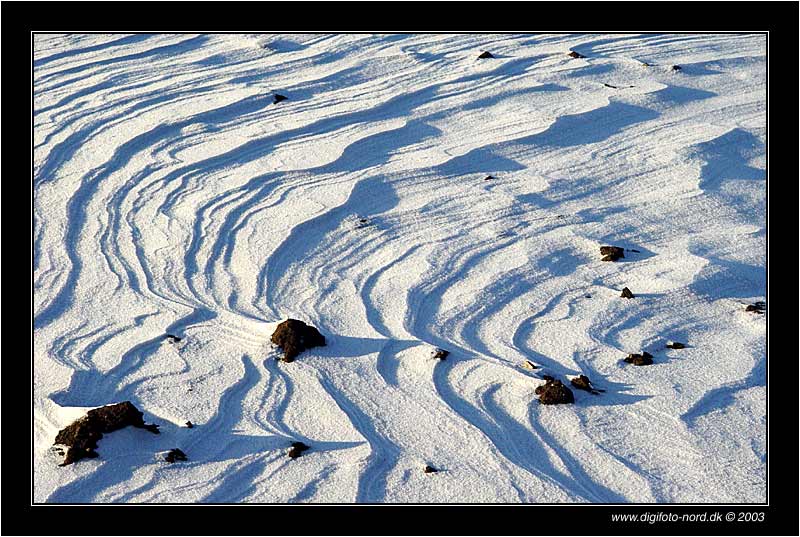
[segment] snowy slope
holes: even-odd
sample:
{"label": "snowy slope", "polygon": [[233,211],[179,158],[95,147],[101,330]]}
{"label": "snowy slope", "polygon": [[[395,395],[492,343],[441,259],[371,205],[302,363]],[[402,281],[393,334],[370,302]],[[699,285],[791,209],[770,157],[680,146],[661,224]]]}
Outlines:
{"label": "snowy slope", "polygon": [[[762,502],[766,500],[766,316],[746,312],[745,305],[766,298],[766,37],[758,35],[36,35],[34,55],[34,500],[38,502]],[[134,402],[163,432],[158,436],[130,427],[106,436],[99,444],[100,457],[59,468],[48,451],[57,431],[89,408],[126,400]],[[537,373],[519,367],[526,358],[561,378],[585,373],[605,394],[575,391],[575,405],[543,406],[536,401]],[[268,341],[276,325],[289,316],[316,325],[329,341],[286,365]],[[617,263],[600,262],[599,246],[609,244],[640,250]],[[655,364],[639,368],[620,361],[628,352],[652,352]],[[291,440],[302,440],[313,448],[295,461],[285,455]],[[157,454],[177,446],[190,461],[168,465]],[[431,359],[435,345],[452,352],[445,362]],[[663,348],[672,339],[688,344],[682,351]],[[163,341],[165,332],[184,337],[176,346]],[[627,285],[637,298],[618,297]],[[425,475],[425,463],[444,471]],[[289,98],[274,105],[272,91]],[[497,57],[476,60],[485,49]]]}

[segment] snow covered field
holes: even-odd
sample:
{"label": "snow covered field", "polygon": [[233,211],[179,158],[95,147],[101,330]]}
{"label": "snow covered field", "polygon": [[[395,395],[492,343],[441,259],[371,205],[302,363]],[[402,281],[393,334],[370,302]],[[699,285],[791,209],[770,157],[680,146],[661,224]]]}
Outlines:
{"label": "snow covered field", "polygon": [[[762,35],[35,35],[34,46],[34,500],[38,502],[766,502],[766,315],[745,311],[745,305],[766,299],[766,37]],[[59,468],[50,450],[57,432],[90,408],[130,399],[162,434],[127,427],[99,441],[99,457]],[[329,343],[282,364],[269,339],[277,323],[298,318],[318,328]],[[584,373],[604,394],[574,390],[574,405],[540,405],[534,392],[545,373],[563,380]],[[602,244],[635,249],[617,262],[600,261]],[[644,350],[653,354],[653,365],[636,367],[621,359]],[[178,446],[189,460],[168,465],[161,453]],[[296,460],[285,455],[295,439],[312,447]],[[444,362],[431,358],[435,346],[451,351]],[[685,350],[665,349],[669,341],[684,342]],[[173,345],[163,339],[167,332],[183,339]],[[541,367],[532,371],[520,367],[526,359]],[[273,105],[275,91],[288,99]],[[620,298],[624,286],[636,297]]]}

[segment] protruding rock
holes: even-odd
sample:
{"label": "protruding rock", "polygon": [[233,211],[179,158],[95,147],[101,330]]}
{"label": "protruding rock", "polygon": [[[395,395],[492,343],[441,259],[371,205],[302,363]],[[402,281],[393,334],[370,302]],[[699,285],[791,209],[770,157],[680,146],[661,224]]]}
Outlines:
{"label": "protruding rock", "polygon": [[601,261],[616,261],[620,258],[624,258],[624,251],[622,248],[614,246],[600,246],[600,253],[604,256]]}
{"label": "protruding rock", "polygon": [[173,448],[165,456],[165,461],[171,463],[178,461],[187,461],[187,457],[185,453],[181,450],[177,448]]}
{"label": "protruding rock", "polygon": [[539,395],[539,402],[542,404],[567,404],[574,403],[574,396],[571,390],[564,385],[560,380],[556,380],[550,377],[545,384],[537,387],[535,390],[536,395]]}
{"label": "protruding rock", "polygon": [[159,435],[158,425],[144,423],[143,414],[129,400],[121,403],[105,406],[90,410],[87,414],[60,431],[56,437],[54,445],[66,447],[65,459],[60,466],[64,466],[83,458],[93,458],[99,456],[96,452],[97,442],[104,434],[112,432],[130,425],[139,428],[143,428]]}
{"label": "protruding rock", "polygon": [[173,344],[181,341],[181,338],[171,334],[166,334],[165,338],[168,343]]}
{"label": "protruding rock", "polygon": [[539,367],[534,364],[534,363],[528,360],[526,360],[522,363],[521,367],[525,369],[532,370],[539,369]]}
{"label": "protruding rock", "polygon": [[484,179],[486,181],[490,180],[494,180],[495,178],[495,177],[491,175],[487,175]]}
{"label": "protruding rock", "polygon": [[622,291],[621,296],[623,298],[631,299],[635,297],[628,287],[624,287]]}
{"label": "protruding rock", "polygon": [[310,447],[301,442],[297,441],[292,443],[290,448],[288,452],[288,456],[293,459],[299,457],[302,453],[310,448]]}
{"label": "protruding rock", "polygon": [[429,465],[427,465],[423,468],[423,472],[427,474],[428,473],[435,473],[439,471],[435,468]]}
{"label": "protruding rock", "polygon": [[760,301],[747,306],[745,309],[746,312],[752,312],[761,314],[764,313],[766,305],[764,301]]}
{"label": "protruding rock", "polygon": [[641,354],[629,354],[624,360],[625,362],[630,363],[636,366],[642,366],[649,365],[653,364],[653,356],[646,351]]}
{"label": "protruding rock", "polygon": [[185,424],[186,427],[189,428],[193,428],[194,426],[191,421],[187,421]]}
{"label": "protruding rock", "polygon": [[439,360],[445,360],[450,353],[446,350],[437,348],[433,357],[434,359]]}
{"label": "protruding rock", "polygon": [[672,342],[668,344],[667,343],[666,347],[672,349],[684,349],[685,347],[686,346],[682,343],[678,342]]}
{"label": "protruding rock", "polygon": [[585,58],[585,56],[575,51],[570,51],[568,54],[570,57],[578,59],[583,58]]}
{"label": "protruding rock", "polygon": [[273,97],[274,97],[273,104],[276,104],[287,99],[287,97],[279,94],[275,93]]}
{"label": "protruding rock", "polygon": [[271,338],[271,342],[275,344],[284,351],[284,356],[281,361],[288,362],[292,362],[296,356],[305,350],[314,347],[326,345],[324,336],[321,335],[317,329],[301,321],[294,319],[288,319],[278,325]]}
{"label": "protruding rock", "polygon": [[578,375],[580,376],[570,379],[570,382],[575,388],[590,392],[591,393],[596,395],[604,391],[593,387],[591,382],[587,376],[583,375]]}
{"label": "protruding rock", "polygon": [[681,71],[682,69],[682,67],[678,65],[673,65],[671,68],[672,71]]}
{"label": "protruding rock", "polygon": [[486,51],[485,51],[477,57],[479,58],[477,59],[485,59],[494,58],[494,57],[490,52]]}

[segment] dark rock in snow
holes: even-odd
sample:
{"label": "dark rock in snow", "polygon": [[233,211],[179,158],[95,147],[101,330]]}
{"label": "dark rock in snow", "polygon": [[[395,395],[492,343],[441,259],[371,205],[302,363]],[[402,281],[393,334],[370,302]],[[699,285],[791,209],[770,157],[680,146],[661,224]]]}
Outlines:
{"label": "dark rock in snow", "polygon": [[435,473],[439,471],[435,468],[429,465],[427,465],[423,468],[423,472],[426,473]]}
{"label": "dark rock in snow", "polygon": [[604,257],[601,259],[604,261],[615,261],[620,258],[624,258],[624,251],[622,248],[614,246],[600,246],[600,252]]}
{"label": "dark rock in snow", "polygon": [[486,51],[484,52],[478,56],[478,59],[483,59],[494,58],[494,57],[490,52]]}
{"label": "dark rock in snow", "polygon": [[570,57],[578,59],[583,58],[585,58],[585,56],[575,51],[570,51],[568,54]]}
{"label": "dark rock in snow", "polygon": [[326,345],[324,336],[321,335],[317,329],[301,321],[293,319],[288,319],[278,325],[271,338],[271,342],[275,344],[284,351],[284,356],[281,361],[288,362],[293,361],[295,357],[305,350],[314,347]]}
{"label": "dark rock in snow", "polygon": [[484,180],[486,181],[495,179],[495,177],[491,175],[487,175],[489,176],[486,176]]}
{"label": "dark rock in snow", "polygon": [[165,461],[171,463],[178,461],[187,461],[187,457],[184,452],[177,448],[173,448],[165,456]]}
{"label": "dark rock in snow", "polygon": [[532,370],[539,369],[539,366],[537,366],[532,362],[528,360],[525,360],[522,365],[523,368],[526,369]]}
{"label": "dark rock in snow", "polygon": [[591,385],[591,381],[584,375],[579,375],[578,377],[570,379],[570,382],[575,388],[590,392],[591,393],[596,395],[604,391],[595,388]]}
{"label": "dark rock in snow", "polygon": [[683,69],[681,67],[677,65],[673,65],[671,68],[672,71],[679,71]]}
{"label": "dark rock in snow", "polygon": [[293,442],[288,452],[288,456],[293,459],[299,457],[302,453],[310,448],[310,447],[301,442]]}
{"label": "dark rock in snow", "polygon": [[60,465],[64,466],[83,458],[93,458],[99,456],[96,452],[97,442],[104,434],[112,432],[130,425],[139,428],[143,428],[159,435],[158,425],[153,424],[147,425],[142,418],[143,414],[129,400],[121,403],[110,405],[90,410],[87,414],[60,431],[56,437],[54,444],[67,447],[65,458]]}
{"label": "dark rock in snow", "polygon": [[684,349],[685,347],[686,346],[682,343],[678,342],[674,342],[667,344],[666,347],[672,349]]}
{"label": "dark rock in snow", "polygon": [[287,99],[287,97],[276,93],[275,95],[274,93],[274,99],[273,104],[276,104],[282,101]]}
{"label": "dark rock in snow", "polygon": [[628,287],[624,287],[622,291],[621,296],[622,298],[626,298],[630,299],[635,297]]}
{"label": "dark rock in snow", "polygon": [[747,306],[745,309],[746,312],[764,313],[765,308],[766,306],[765,302],[761,301],[760,301],[753,304]]}
{"label": "dark rock in snow", "polygon": [[616,86],[610,85],[611,84],[604,83],[603,85],[606,87],[614,89],[620,89]]}
{"label": "dark rock in snow", "polygon": [[567,404],[574,403],[574,396],[571,390],[564,385],[560,380],[556,380],[550,377],[544,385],[539,386],[535,389],[535,393],[539,396],[539,402],[542,404]]}
{"label": "dark rock in snow", "polygon": [[436,349],[435,353],[433,357],[434,359],[441,360],[445,360],[448,355],[450,354],[449,351],[441,349]]}
{"label": "dark rock in snow", "polygon": [[192,428],[194,427],[191,421],[187,421],[185,424],[186,427],[188,428]]}
{"label": "dark rock in snow", "polygon": [[653,363],[652,355],[645,351],[641,354],[629,354],[624,360],[625,362],[630,363],[636,366],[642,366],[654,364]]}
{"label": "dark rock in snow", "polygon": [[167,334],[165,337],[168,343],[173,344],[181,341],[181,338],[171,334]]}

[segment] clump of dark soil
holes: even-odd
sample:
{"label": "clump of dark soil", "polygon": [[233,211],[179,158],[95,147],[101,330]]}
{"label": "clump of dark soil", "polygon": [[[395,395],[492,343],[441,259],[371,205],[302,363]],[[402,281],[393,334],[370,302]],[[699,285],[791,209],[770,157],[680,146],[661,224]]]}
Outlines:
{"label": "clump of dark soil", "polygon": [[278,325],[271,338],[271,342],[275,344],[284,351],[284,356],[281,361],[288,362],[292,362],[296,356],[305,350],[314,347],[326,345],[324,336],[321,335],[317,329],[301,321],[294,319],[288,319]]}
{"label": "clump of dark soil", "polygon": [[439,471],[435,468],[429,465],[427,465],[423,468],[423,472],[427,474],[428,473],[435,473]]}
{"label": "clump of dark soil", "polygon": [[287,99],[287,97],[276,93],[274,96],[273,104],[276,104]]}
{"label": "clump of dark soil", "polygon": [[630,363],[636,366],[642,366],[649,365],[653,364],[653,356],[646,351],[641,354],[629,354],[624,360],[625,362]]}
{"label": "clump of dark soil", "polygon": [[143,414],[129,400],[121,403],[106,406],[90,410],[87,414],[60,431],[56,437],[54,444],[67,447],[64,460],[59,466],[64,466],[85,458],[93,458],[98,456],[96,449],[98,440],[102,438],[104,434],[112,432],[130,425],[136,427],[145,429],[159,435],[158,425],[153,424],[147,425],[142,418]]}
{"label": "clump of dark soil", "polygon": [[621,297],[624,298],[630,299],[634,298],[634,296],[632,292],[631,292],[629,288],[626,287],[622,289]]}
{"label": "clump of dark soil", "polygon": [[600,252],[603,257],[601,261],[616,261],[621,258],[624,258],[624,252],[623,248],[618,247],[614,246],[600,246]]}
{"label": "clump of dark soil", "polygon": [[177,448],[173,448],[165,456],[165,461],[171,463],[178,461],[188,461],[186,454],[181,450]]}
{"label": "clump of dark soil", "polygon": [[746,312],[752,312],[761,314],[764,313],[766,306],[765,302],[760,301],[753,304],[747,306],[745,309]]}
{"label": "clump of dark soil", "polygon": [[539,402],[542,404],[567,404],[574,403],[574,396],[571,390],[564,385],[560,380],[556,380],[551,377],[547,377],[546,384],[539,386],[535,389],[536,395],[539,395]]}
{"label": "clump of dark soil", "polygon": [[668,344],[667,343],[666,347],[672,349],[683,349],[685,348],[685,344],[678,342],[672,342]]}
{"label": "clump of dark soil", "polygon": [[579,375],[578,377],[570,379],[570,382],[575,388],[590,392],[595,395],[606,390],[602,390],[594,388],[589,378],[584,375]]}
{"label": "clump of dark soil", "polygon": [[171,334],[166,334],[165,338],[168,343],[173,344],[181,341],[181,338]]}
{"label": "clump of dark soil", "polygon": [[439,360],[445,360],[450,353],[446,350],[442,349],[436,349],[435,353],[433,356],[434,359]]}
{"label": "clump of dark soil", "polygon": [[582,58],[586,58],[587,57],[575,51],[570,51],[568,54],[570,57],[578,59]]}
{"label": "clump of dark soil", "polygon": [[292,443],[290,448],[288,452],[288,456],[293,459],[299,457],[302,453],[311,448],[305,444],[301,442],[297,441]]}
{"label": "clump of dark soil", "polygon": [[485,59],[494,58],[494,57],[490,52],[486,51],[485,51],[477,57],[479,58],[477,59]]}

